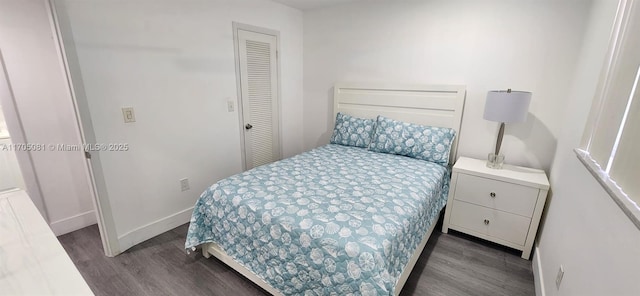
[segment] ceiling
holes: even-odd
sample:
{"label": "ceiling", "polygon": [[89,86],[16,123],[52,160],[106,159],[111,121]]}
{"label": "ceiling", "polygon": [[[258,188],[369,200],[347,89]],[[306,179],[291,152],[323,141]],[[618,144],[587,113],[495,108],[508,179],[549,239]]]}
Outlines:
{"label": "ceiling", "polygon": [[332,6],[344,3],[354,2],[359,0],[273,0],[273,1],[295,8],[302,10],[310,10]]}

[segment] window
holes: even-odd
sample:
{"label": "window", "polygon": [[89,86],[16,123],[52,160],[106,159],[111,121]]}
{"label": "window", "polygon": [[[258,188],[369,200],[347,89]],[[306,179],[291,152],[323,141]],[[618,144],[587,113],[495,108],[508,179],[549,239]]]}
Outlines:
{"label": "window", "polygon": [[640,1],[628,0],[621,1],[612,39],[607,63],[604,67],[583,138],[583,142],[580,149],[576,149],[578,156],[630,218],[640,229],[640,97],[640,34]]}

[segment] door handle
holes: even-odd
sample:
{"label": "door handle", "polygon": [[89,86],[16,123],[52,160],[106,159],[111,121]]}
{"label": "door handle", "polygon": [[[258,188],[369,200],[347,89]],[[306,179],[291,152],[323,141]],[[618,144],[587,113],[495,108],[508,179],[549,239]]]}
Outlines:
{"label": "door handle", "polygon": [[253,126],[250,124],[246,124],[245,127],[246,130],[248,130],[252,129]]}

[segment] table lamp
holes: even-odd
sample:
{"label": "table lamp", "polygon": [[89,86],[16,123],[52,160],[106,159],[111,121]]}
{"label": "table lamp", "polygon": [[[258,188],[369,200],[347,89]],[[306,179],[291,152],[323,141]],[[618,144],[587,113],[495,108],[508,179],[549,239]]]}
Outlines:
{"label": "table lamp", "polygon": [[497,139],[494,153],[488,153],[487,167],[495,169],[501,169],[504,162],[504,155],[500,154],[501,145],[504,133],[505,123],[510,123],[525,122],[532,94],[531,92],[521,91],[513,91],[510,89],[506,90],[488,91],[483,118],[490,121],[500,122],[500,126]]}

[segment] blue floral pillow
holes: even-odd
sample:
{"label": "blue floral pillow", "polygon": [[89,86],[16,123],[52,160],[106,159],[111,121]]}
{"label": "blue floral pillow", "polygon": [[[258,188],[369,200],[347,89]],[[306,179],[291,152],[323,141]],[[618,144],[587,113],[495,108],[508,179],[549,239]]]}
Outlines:
{"label": "blue floral pillow", "polygon": [[330,142],[333,144],[338,144],[348,146],[352,146],[365,148],[368,147],[371,141],[371,135],[374,129],[375,120],[359,118],[338,112],[334,129]]}
{"label": "blue floral pillow", "polygon": [[380,116],[378,116],[375,130],[369,150],[378,152],[401,155],[445,165],[448,164],[450,151],[452,145],[456,134],[455,130],[448,128],[426,126],[398,121]]}

